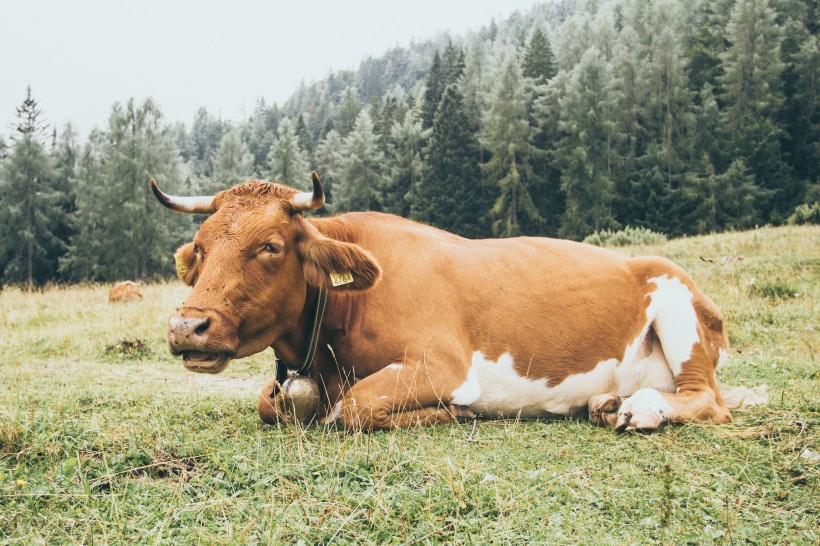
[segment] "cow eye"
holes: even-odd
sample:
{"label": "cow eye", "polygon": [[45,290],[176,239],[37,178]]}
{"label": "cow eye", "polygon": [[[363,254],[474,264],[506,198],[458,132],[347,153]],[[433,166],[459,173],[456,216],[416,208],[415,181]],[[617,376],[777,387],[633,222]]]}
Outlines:
{"label": "cow eye", "polygon": [[279,254],[283,251],[280,245],[272,243],[269,243],[264,245],[263,250],[266,252],[273,254]]}

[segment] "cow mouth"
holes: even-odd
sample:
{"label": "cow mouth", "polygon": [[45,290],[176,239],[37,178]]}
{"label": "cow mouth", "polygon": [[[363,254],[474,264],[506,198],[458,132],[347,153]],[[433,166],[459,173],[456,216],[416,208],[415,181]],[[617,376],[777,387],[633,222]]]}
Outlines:
{"label": "cow mouth", "polygon": [[232,355],[224,353],[212,353],[197,351],[182,351],[183,364],[189,370],[202,373],[218,373],[224,370],[232,358]]}

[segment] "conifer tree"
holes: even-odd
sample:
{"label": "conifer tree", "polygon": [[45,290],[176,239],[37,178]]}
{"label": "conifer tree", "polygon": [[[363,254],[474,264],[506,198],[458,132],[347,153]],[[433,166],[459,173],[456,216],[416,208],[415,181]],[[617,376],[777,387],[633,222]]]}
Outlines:
{"label": "conifer tree", "polygon": [[[94,145],[84,150],[77,173],[78,194],[75,232],[68,252],[60,265],[67,276],[77,280],[106,280],[139,279],[154,275],[169,275],[174,271],[173,250],[192,235],[191,216],[172,213],[158,206],[147,181],[154,177],[164,190],[174,193],[182,189],[179,157],[172,128],[164,122],[162,114],[154,102],[150,99],[138,106],[131,98],[126,105],[114,104],[106,131],[93,137]],[[88,248],[96,249],[95,254],[89,255]]]}
{"label": "conifer tree", "polygon": [[309,161],[312,155],[313,149],[313,139],[305,122],[303,113],[299,113],[297,117],[295,128],[298,140],[299,147],[302,149]]}
{"label": "conifer tree", "polygon": [[355,127],[361,108],[357,97],[355,88],[349,86],[345,91],[343,98],[337,110],[336,117],[334,125],[336,129],[343,138],[347,136]]}
{"label": "conifer tree", "polygon": [[525,50],[521,66],[523,76],[531,79],[538,83],[545,83],[554,77],[557,72],[555,57],[548,39],[539,25],[535,29]]}
{"label": "conifer tree", "polygon": [[446,79],[446,74],[441,57],[437,49],[425,82],[425,89],[423,102],[421,108],[421,120],[423,129],[428,129],[432,127],[436,112],[442,97]]}
{"label": "conifer tree", "polygon": [[210,194],[226,189],[253,176],[253,157],[250,153],[246,144],[241,141],[238,130],[234,129],[223,135],[218,151],[214,159],[214,173],[209,186],[202,189],[205,193]]}
{"label": "conifer tree", "polygon": [[565,94],[559,101],[561,138],[557,145],[556,162],[561,171],[561,187],[566,196],[566,208],[560,232],[562,237],[580,239],[593,232],[616,226],[611,207],[614,195],[614,186],[611,169],[612,159],[612,139],[613,125],[611,120],[613,100],[610,67],[595,47],[585,52],[580,62],[572,71]]}
{"label": "conifer tree", "polygon": [[732,10],[725,35],[730,45],[722,56],[724,76],[720,79],[724,90],[723,101],[727,106],[723,111],[722,122],[732,141],[731,146],[734,157],[743,159],[757,183],[771,192],[765,192],[769,197],[758,204],[765,220],[779,220],[796,205],[802,195],[800,184],[790,176],[789,170],[782,160],[780,144],[781,131],[776,122],[776,116],[782,104],[781,77],[783,64],[779,56],[781,36],[775,13],[767,0],[738,0]]}
{"label": "conifer tree", "polygon": [[630,24],[621,30],[614,47],[613,56],[613,78],[612,87],[615,106],[613,110],[616,134],[616,149],[614,170],[617,174],[615,180],[616,194],[613,201],[614,214],[619,221],[626,225],[636,225],[640,223],[640,211],[646,198],[637,184],[638,174],[638,158],[644,154],[648,138],[646,124],[648,115],[646,109],[650,85],[647,81],[647,64],[642,52],[644,48],[637,32]]}
{"label": "conifer tree", "polygon": [[12,135],[12,140],[15,141],[27,135],[31,136],[34,140],[45,146],[45,140],[49,130],[49,126],[43,122],[41,117],[43,113],[36,100],[33,98],[30,85],[26,90],[26,96],[21,105],[16,107],[17,121],[13,126],[15,132]]}
{"label": "conifer tree", "polygon": [[475,135],[477,129],[471,122],[464,105],[464,98],[457,84],[452,84],[446,88],[433,124],[431,136],[426,151],[426,164],[421,180],[412,193],[411,214],[414,218],[467,237],[487,237],[489,233],[487,213],[495,197],[481,184],[481,175],[478,164],[479,145]]}
{"label": "conifer tree", "polygon": [[384,180],[384,157],[379,147],[372,120],[367,110],[363,109],[358,116],[354,129],[344,139],[335,187],[336,211],[347,211],[380,210],[380,205],[383,200]]}
{"label": "conifer tree", "polygon": [[253,113],[242,129],[243,137],[253,158],[254,171],[256,175],[263,176],[267,171],[267,155],[276,139],[281,113],[275,103],[271,108],[267,106],[264,99],[259,99]]}
{"label": "conifer tree", "polygon": [[788,73],[783,76],[789,76],[786,104],[782,112],[783,121],[781,125],[785,132],[784,154],[788,157],[797,177],[809,184],[817,184],[820,177],[820,108],[818,101],[818,94],[820,90],[820,37],[816,34],[811,34],[794,30],[794,34],[802,35],[802,40],[788,60]]}
{"label": "conifer tree", "polygon": [[424,99],[421,108],[421,120],[423,129],[428,129],[432,127],[436,113],[444,91],[447,86],[458,81],[464,72],[465,66],[465,56],[462,49],[453,45],[450,40],[443,56],[436,50],[425,84]]}
{"label": "conifer tree", "polygon": [[481,143],[490,155],[488,161],[481,165],[486,183],[497,188],[497,197],[491,211],[493,219],[493,234],[502,237],[514,237],[522,234],[522,218],[526,216],[531,221],[536,223],[542,220],[535,206],[530,192],[535,176],[529,163],[530,145],[528,111],[521,70],[515,57],[511,55],[498,75],[489,112],[485,120]]}
{"label": "conifer tree", "polygon": [[[105,232],[106,216],[111,210],[102,204],[107,200],[104,171],[102,163],[102,152],[106,137],[103,132],[95,129],[91,133],[78,157],[73,185],[76,191],[75,212],[72,225],[73,231],[67,253],[59,261],[60,276],[64,279],[71,281],[103,280],[109,278],[106,266],[101,259]],[[115,232],[108,236],[117,236]]]}
{"label": "conifer tree", "polygon": [[[56,195],[56,206],[61,212],[55,219],[55,235],[61,242],[63,248],[67,250],[73,230],[73,223],[76,207],[75,203],[76,197],[75,186],[76,170],[80,149],[77,143],[77,136],[71,123],[67,123],[57,137],[57,142],[50,155],[54,166],[54,178],[51,186]],[[51,257],[52,263],[50,270],[58,272],[60,254],[54,253]]]}
{"label": "conifer tree", "polygon": [[4,165],[0,195],[0,247],[2,251],[0,262],[4,269],[3,282],[22,283],[30,289],[54,277],[54,260],[66,250],[56,233],[64,214],[59,205],[63,197],[51,188],[54,176],[53,165],[43,146],[37,139],[38,119],[34,117],[26,121],[34,131],[22,131],[15,135],[15,142]]}
{"label": "conifer tree", "polygon": [[401,123],[395,122],[391,130],[387,155],[387,164],[391,166],[383,195],[382,209],[388,212],[406,217],[410,215],[411,194],[412,190],[419,182],[422,175],[423,163],[421,157],[422,142],[428,137],[428,131],[423,130],[415,112],[407,110]]}
{"label": "conifer tree", "polygon": [[268,157],[269,175],[271,180],[275,180],[299,189],[307,189],[307,183],[310,166],[305,151],[300,148],[295,125],[290,118],[285,118],[280,121],[278,130],[279,138],[272,146]]}
{"label": "conifer tree", "polygon": [[61,230],[67,225],[67,211],[63,209],[67,196],[54,187],[55,172],[52,158],[47,154],[42,140],[48,133],[48,127],[41,118],[42,112],[28,87],[22,105],[17,108],[17,120],[12,138],[14,143],[3,164],[0,179],[0,265],[3,281],[23,284],[29,289],[55,277],[58,257],[65,252],[65,244],[60,238]]}

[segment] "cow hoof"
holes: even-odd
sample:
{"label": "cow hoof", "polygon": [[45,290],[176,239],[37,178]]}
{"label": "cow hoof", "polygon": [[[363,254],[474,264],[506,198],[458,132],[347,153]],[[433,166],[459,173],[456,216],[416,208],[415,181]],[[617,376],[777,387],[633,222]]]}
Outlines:
{"label": "cow hoof", "polygon": [[457,405],[447,405],[447,409],[450,414],[455,422],[467,422],[471,421],[476,418],[476,414],[467,406]]}
{"label": "cow hoof", "polygon": [[664,397],[655,389],[643,388],[624,400],[617,414],[617,419],[615,425],[616,430],[623,431],[651,432],[656,430],[667,420],[667,416],[671,413],[671,407]]}
{"label": "cow hoof", "polygon": [[589,420],[594,424],[601,426],[614,426],[617,419],[617,414],[622,402],[621,398],[613,394],[601,394],[593,396],[589,401],[588,408]]}

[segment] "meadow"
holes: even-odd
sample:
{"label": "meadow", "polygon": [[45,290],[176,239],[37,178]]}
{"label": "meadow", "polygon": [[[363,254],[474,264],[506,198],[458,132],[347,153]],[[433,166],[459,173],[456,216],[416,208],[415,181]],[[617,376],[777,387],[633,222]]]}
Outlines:
{"label": "meadow", "polygon": [[192,375],[166,351],[165,324],[170,310],[184,300],[188,290],[181,282],[146,285],[140,303],[108,305],[107,286],[55,287],[32,293],[6,287],[0,294],[0,544],[576,544],[820,544],[820,393],[818,304],[820,300],[820,227],[783,227],[674,240],[653,246],[618,249],[629,254],[660,254],[679,262],[723,310],[733,346],[730,361],[717,375],[721,386],[768,386],[769,404],[736,412],[732,425],[689,424],[667,427],[652,435],[622,434],[581,421],[492,421],[356,435],[335,427],[265,426],[256,416],[257,390],[274,373],[271,351],[236,361],[220,376]]}

